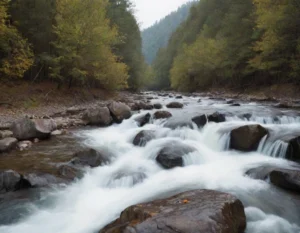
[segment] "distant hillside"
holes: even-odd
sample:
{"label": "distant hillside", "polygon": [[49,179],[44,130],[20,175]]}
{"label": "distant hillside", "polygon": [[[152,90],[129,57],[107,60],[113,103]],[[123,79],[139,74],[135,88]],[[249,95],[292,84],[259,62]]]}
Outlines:
{"label": "distant hillside", "polygon": [[143,47],[143,53],[145,57],[146,62],[150,64],[152,63],[156,56],[157,51],[161,48],[166,46],[171,35],[176,29],[187,17],[190,9],[194,2],[189,2],[189,3],[182,5],[178,10],[173,12],[150,27],[142,31]]}

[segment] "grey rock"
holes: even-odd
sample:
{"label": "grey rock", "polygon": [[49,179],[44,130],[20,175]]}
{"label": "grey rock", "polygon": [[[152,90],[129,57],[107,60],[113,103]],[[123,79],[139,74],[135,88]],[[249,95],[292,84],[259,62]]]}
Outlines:
{"label": "grey rock", "polygon": [[120,123],[125,119],[129,119],[131,116],[131,111],[130,107],[125,104],[120,102],[115,102],[115,101],[111,103],[108,106],[111,115],[113,119],[116,123]]}
{"label": "grey rock", "polygon": [[111,117],[109,109],[106,107],[101,107],[97,108],[87,109],[84,113],[82,119],[86,124],[91,125],[103,126],[107,126],[111,124],[112,122],[112,117]]}
{"label": "grey rock", "polygon": [[13,149],[17,146],[18,140],[15,138],[5,138],[1,140],[0,141],[0,153],[3,152],[8,152]]}

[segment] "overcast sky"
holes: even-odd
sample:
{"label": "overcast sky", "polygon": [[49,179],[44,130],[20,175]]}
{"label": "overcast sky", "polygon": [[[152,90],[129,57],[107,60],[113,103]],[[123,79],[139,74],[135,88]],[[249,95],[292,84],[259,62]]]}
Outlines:
{"label": "overcast sky", "polygon": [[159,20],[173,11],[174,11],[180,6],[185,3],[189,1],[190,0],[132,0],[132,1],[135,5],[135,13],[138,21],[142,29],[144,29],[150,26]]}

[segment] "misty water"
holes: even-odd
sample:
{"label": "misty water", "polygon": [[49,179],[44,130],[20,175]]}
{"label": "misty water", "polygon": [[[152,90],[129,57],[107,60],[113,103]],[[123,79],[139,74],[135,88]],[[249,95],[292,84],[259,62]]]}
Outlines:
{"label": "misty water", "polygon": [[[138,112],[121,124],[103,128],[79,131],[77,135],[82,143],[88,146],[111,154],[111,162],[100,167],[87,170],[83,178],[67,186],[44,191],[38,201],[27,204],[21,208],[27,208],[27,214],[17,221],[9,225],[0,225],[0,233],[95,233],[119,216],[122,210],[131,205],[161,198],[165,198],[184,191],[196,189],[212,189],[234,194],[244,203],[247,220],[247,233],[300,233],[300,198],[275,187],[266,181],[252,179],[244,174],[250,169],[266,165],[273,165],[285,168],[299,169],[297,164],[284,159],[287,147],[286,143],[280,140],[281,136],[292,133],[300,135],[300,118],[296,111],[277,109],[268,104],[241,102],[241,107],[232,107],[222,100],[212,100],[206,97],[184,97],[176,101],[181,102],[185,105],[183,109],[167,110],[172,112],[173,116],[170,120],[155,120],[141,128],[137,124],[134,119],[148,112],[154,113],[155,110]],[[228,150],[230,130],[242,125],[260,123],[270,131],[270,137],[262,139],[257,152],[245,153]],[[195,147],[197,150],[184,156],[184,167],[166,170],[159,166],[155,159],[157,154],[164,146],[181,143]],[[200,130],[195,124],[190,128],[183,125],[194,116],[205,113],[209,114],[217,111],[226,113],[226,122],[217,124],[211,122]],[[132,145],[133,137],[143,129],[155,130],[155,139],[151,141],[144,147],[137,147]],[[152,93],[147,95],[156,97],[152,102],[166,104],[176,99],[172,97],[158,97]],[[172,130],[168,125],[177,125],[182,126]],[[251,118],[243,117],[244,113],[251,113]]]}

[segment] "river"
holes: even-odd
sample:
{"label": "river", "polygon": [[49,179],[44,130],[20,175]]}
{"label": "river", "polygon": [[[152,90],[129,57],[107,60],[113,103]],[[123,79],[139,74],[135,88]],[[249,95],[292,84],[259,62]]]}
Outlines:
{"label": "river", "polygon": [[[40,200],[26,205],[27,213],[19,220],[9,225],[0,225],[0,233],[96,233],[103,227],[119,216],[122,210],[131,205],[169,196],[188,190],[199,189],[210,189],[222,191],[234,194],[244,203],[247,220],[247,233],[300,233],[300,198],[277,188],[265,181],[252,179],[244,174],[250,169],[265,165],[274,165],[286,168],[300,166],[285,159],[286,144],[278,140],[280,136],[291,132],[300,135],[300,118],[297,111],[273,108],[271,104],[264,103],[238,102],[242,105],[238,107],[231,106],[222,100],[213,100],[206,97],[185,97],[175,100],[185,105],[183,109],[168,109],[174,116],[168,121],[174,124],[190,121],[191,117],[201,114],[219,111],[226,114],[226,123],[209,123],[202,129],[198,129],[195,124],[192,128],[184,127],[173,129],[165,126],[167,120],[155,120],[141,128],[136,125],[135,118],[148,112],[154,113],[155,110],[143,111],[134,115],[129,119],[118,125],[113,125],[107,128],[80,130],[76,135],[82,143],[88,146],[111,154],[111,162],[103,166],[87,170],[83,178],[69,185],[49,190],[44,190]],[[271,138],[262,140],[257,152],[245,153],[228,150],[230,130],[241,125],[259,123],[271,131]],[[166,145],[172,145],[182,143],[195,147],[196,151],[184,156],[184,167],[167,170],[160,167],[155,160],[157,153]],[[155,138],[143,147],[133,146],[132,141],[135,136],[142,129],[155,130]],[[172,97],[160,97],[152,93],[148,93],[147,97],[155,97],[152,102],[165,104],[176,99]],[[238,116],[249,112],[252,116],[248,119]]]}

